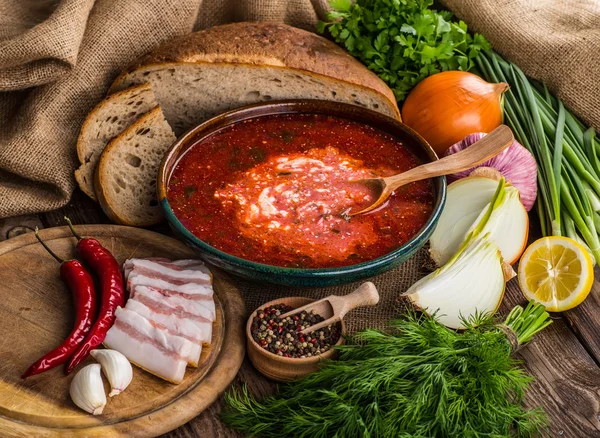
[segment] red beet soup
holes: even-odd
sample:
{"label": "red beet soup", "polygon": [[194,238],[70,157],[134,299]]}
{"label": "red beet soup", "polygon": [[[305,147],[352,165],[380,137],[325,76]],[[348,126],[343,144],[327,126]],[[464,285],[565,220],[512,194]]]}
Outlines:
{"label": "red beet soup", "polygon": [[168,185],[167,198],[174,213],[183,225],[201,240],[222,251],[241,258],[270,265],[298,268],[330,268],[361,263],[387,254],[411,239],[425,224],[433,210],[433,184],[429,180],[412,183],[397,190],[383,207],[369,214],[350,217],[348,213],[361,209],[374,201],[374,194],[370,188],[351,181],[376,176],[388,176],[408,170],[422,163],[411,150],[396,138],[374,128],[346,119],[323,115],[287,114],[258,117],[230,125],[192,145],[175,167]]}

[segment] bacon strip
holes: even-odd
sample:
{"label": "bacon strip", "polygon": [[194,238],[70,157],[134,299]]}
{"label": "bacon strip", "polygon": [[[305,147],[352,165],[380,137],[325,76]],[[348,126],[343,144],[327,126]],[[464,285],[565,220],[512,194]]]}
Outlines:
{"label": "bacon strip", "polygon": [[213,322],[216,316],[208,308],[196,301],[182,298],[178,296],[169,296],[163,295],[159,289],[147,286],[137,286],[131,290],[131,297],[139,301],[144,302],[144,300],[152,300],[154,304],[151,305],[158,310],[162,308],[164,312],[172,313],[176,312],[179,317],[192,319],[201,322]]}
{"label": "bacon strip", "polygon": [[[203,271],[209,274],[211,273],[206,267],[202,261],[194,259],[187,259],[172,261],[169,259],[161,257],[154,257],[152,258],[147,258],[144,260],[152,261],[167,267],[170,267],[176,270],[189,269],[194,269]],[[128,259],[124,264],[125,276],[126,280],[133,267],[133,263],[128,263]]]}
{"label": "bacon strip", "polygon": [[[179,264],[169,263],[162,261],[157,261],[133,258],[125,261],[124,266],[126,278],[134,270],[138,273],[151,278],[161,279],[168,282],[181,285],[190,283],[201,284],[211,284],[212,280],[210,272],[203,264],[198,264],[190,265],[190,261],[184,261],[183,266],[179,260]],[[191,265],[195,269],[190,269]]]}
{"label": "bacon strip", "polygon": [[170,335],[167,331],[153,325],[144,317],[128,309],[118,307],[115,313],[116,319],[115,323],[107,333],[104,343],[107,347],[121,352],[133,363],[166,380],[179,384],[183,379],[188,358],[194,345],[190,341],[179,336]]}
{"label": "bacon strip", "polygon": [[202,285],[191,283],[190,284],[178,285],[172,284],[164,280],[150,277],[138,273],[136,269],[130,273],[127,281],[128,287],[130,290],[139,285],[148,286],[163,290],[165,295],[179,295],[188,299],[212,301],[214,292],[213,293],[212,285]]}
{"label": "bacon strip", "polygon": [[186,336],[178,333],[181,336],[186,337],[191,336],[195,340],[208,346],[211,342],[212,336],[212,321],[202,316],[192,314],[180,308],[174,308],[169,303],[164,301],[164,298],[158,292],[142,287],[135,296],[127,302],[134,301],[142,304],[149,309],[154,315],[152,318],[134,309],[133,310],[150,320],[162,321],[169,317],[175,318],[179,321],[184,321],[189,329],[185,331]]}
{"label": "bacon strip", "polygon": [[212,331],[212,324],[209,322],[201,323],[205,326],[203,330],[199,329],[198,324],[193,321],[179,317],[171,313],[156,312],[152,307],[134,299],[129,299],[125,307],[149,320],[151,324],[166,331],[172,335],[179,336],[188,340],[193,343],[193,348],[190,352],[190,355],[186,358],[188,363],[193,367],[197,367],[199,362],[203,340],[210,344],[210,339],[206,339],[206,335],[211,336],[210,330],[207,334],[206,325]]}

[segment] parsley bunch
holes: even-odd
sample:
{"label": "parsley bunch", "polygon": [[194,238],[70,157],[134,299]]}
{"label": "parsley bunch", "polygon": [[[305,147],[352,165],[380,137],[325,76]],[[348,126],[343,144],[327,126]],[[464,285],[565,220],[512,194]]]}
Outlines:
{"label": "parsley bunch", "polygon": [[474,60],[482,50],[488,50],[492,47],[481,34],[470,35],[467,31],[467,26],[463,21],[453,22],[451,12],[430,10],[433,0],[349,0],[330,0],[331,10],[328,15],[328,22],[319,22],[318,33],[324,33],[327,29],[339,44],[343,44],[350,54],[361,61],[391,87],[398,101],[404,100],[409,91],[419,82],[428,76],[442,71],[453,70],[469,71],[474,65]]}

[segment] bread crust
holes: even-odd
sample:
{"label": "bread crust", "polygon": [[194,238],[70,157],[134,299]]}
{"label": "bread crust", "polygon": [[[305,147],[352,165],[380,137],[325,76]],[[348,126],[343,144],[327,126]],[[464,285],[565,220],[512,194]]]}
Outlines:
{"label": "bread crust", "polygon": [[136,61],[115,79],[110,91],[118,89],[118,84],[134,71],[149,65],[172,63],[213,63],[261,65],[301,70],[328,77],[344,82],[368,88],[383,96],[394,110],[396,118],[400,120],[400,114],[392,90],[376,75],[334,43],[313,33],[286,25],[266,22],[242,22],[223,25],[190,34],[167,42]]}
{"label": "bread crust", "polygon": [[151,88],[151,83],[144,83],[142,84],[136,85],[109,95],[96,105],[87,115],[82,125],[77,141],[77,152],[78,158],[81,164],[85,164],[85,152],[83,149],[84,134],[91,126],[96,116],[97,112],[103,109],[105,105],[112,103],[112,102],[120,99],[123,95],[127,95],[136,92],[140,92]]}
{"label": "bread crust", "polygon": [[109,142],[103,152],[97,165],[94,177],[94,185],[96,189],[97,200],[105,214],[108,216],[111,221],[124,225],[131,226],[144,227],[154,225],[161,222],[161,220],[143,222],[132,222],[120,216],[111,206],[111,202],[104,192],[104,187],[102,183],[102,176],[107,172],[106,168],[111,165],[109,155],[113,148],[116,148],[122,139],[126,138],[131,132],[135,132],[138,128],[148,122],[163,116],[160,106],[155,106],[154,108],[141,116],[128,127],[120,134]]}
{"label": "bread crust", "polygon": [[124,96],[130,96],[138,92],[138,94],[151,89],[151,83],[143,83],[128,88],[108,96],[95,106],[87,115],[82,125],[78,136],[76,148],[80,166],[75,170],[74,175],[77,183],[82,191],[92,199],[96,201],[97,199],[94,188],[90,183],[85,181],[87,167],[91,164],[86,163],[87,155],[85,142],[89,139],[88,131],[93,128],[98,114],[108,105],[110,105],[114,102],[119,100]]}

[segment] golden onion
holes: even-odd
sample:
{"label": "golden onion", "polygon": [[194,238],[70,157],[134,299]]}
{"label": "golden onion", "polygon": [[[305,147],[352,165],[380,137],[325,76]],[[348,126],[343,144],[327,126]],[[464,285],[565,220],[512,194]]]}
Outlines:
{"label": "golden onion", "polygon": [[477,132],[489,133],[502,123],[502,114],[501,95],[510,87],[505,83],[489,83],[471,73],[459,71],[447,71],[430,76],[419,83],[408,96],[402,108],[402,121],[419,133],[433,148],[439,156],[443,155],[448,148],[468,135]]}

